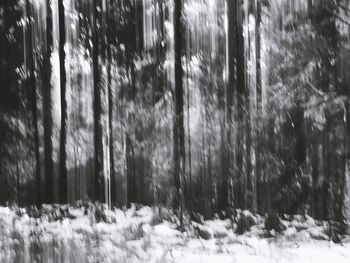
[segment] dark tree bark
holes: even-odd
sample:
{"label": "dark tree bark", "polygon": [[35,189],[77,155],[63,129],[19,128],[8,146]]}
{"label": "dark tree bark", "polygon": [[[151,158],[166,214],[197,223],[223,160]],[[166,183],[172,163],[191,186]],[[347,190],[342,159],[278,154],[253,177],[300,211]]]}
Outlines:
{"label": "dark tree bark", "polygon": [[67,193],[68,191],[67,178],[66,155],[66,148],[67,118],[67,113],[66,90],[66,83],[65,60],[65,53],[64,49],[65,41],[65,15],[64,11],[63,0],[59,0],[58,3],[59,29],[59,53],[60,75],[60,81],[61,103],[61,119],[60,142],[60,162],[59,185],[59,203],[67,203],[68,199]]}
{"label": "dark tree bark", "polygon": [[[136,86],[136,73],[134,59],[139,52],[140,44],[140,37],[141,39],[139,28],[140,20],[140,14],[142,14],[142,5],[140,8],[140,2],[135,0],[134,0],[130,7],[129,15],[131,18],[127,26],[123,30],[120,35],[123,36],[125,35],[124,41],[126,47],[125,56],[125,63],[126,69],[129,79],[129,85],[126,92],[126,99],[134,101],[136,98],[137,93]],[[125,143],[126,151],[125,149],[126,167],[126,203],[129,208],[131,203],[136,201],[135,166],[135,160],[136,158],[134,150],[134,146],[132,141],[130,137],[133,130],[128,130],[125,135]],[[132,127],[135,120],[134,112],[131,112],[126,115],[127,120],[127,126]]]}
{"label": "dark tree bark", "polygon": [[21,32],[22,26],[20,22],[22,9],[17,8],[19,4],[19,0],[14,0],[12,1],[1,1],[0,4],[1,15],[0,36],[0,81],[1,85],[0,92],[0,172],[2,191],[1,195],[3,199],[1,201],[4,203],[16,197],[16,188],[12,182],[13,178],[9,175],[6,162],[10,161],[9,158],[9,140],[17,139],[12,132],[6,120],[6,115],[16,118],[16,113],[19,112],[20,106],[20,100],[18,74],[16,73],[17,69],[21,67],[23,62],[23,58],[20,54],[21,50],[20,46],[17,41],[21,41],[19,32]]}
{"label": "dark tree bark", "polygon": [[[346,186],[346,184],[349,184],[350,174],[350,88],[348,88],[347,100],[346,109],[346,132],[345,136],[346,148],[346,158],[345,160],[346,164],[345,168],[344,188],[343,190],[345,194],[341,195],[344,199],[346,194],[349,195],[350,193],[345,193],[346,189],[347,191],[349,190]],[[344,207],[344,202],[343,205]]]}
{"label": "dark tree bark", "polygon": [[245,173],[242,179],[242,199],[243,197],[242,206],[243,209],[251,209],[255,211],[255,193],[254,189],[255,183],[255,179],[252,172],[253,171],[251,154],[252,148],[252,137],[251,130],[252,130],[250,106],[250,91],[247,85],[245,93],[245,116],[246,114],[245,121],[245,160]]}
{"label": "dark tree bark", "polygon": [[52,70],[50,58],[51,58],[53,40],[52,29],[52,12],[50,4],[51,0],[46,0],[46,10],[47,14],[46,19],[46,50],[42,67],[43,81],[43,103],[44,125],[44,159],[45,163],[44,167],[45,175],[45,187],[46,195],[45,202],[50,203],[54,202],[53,174],[53,161],[52,130],[52,104],[51,91],[52,89],[50,81],[51,81],[51,72]]}
{"label": "dark tree bark", "polygon": [[130,207],[132,202],[136,202],[135,181],[135,154],[133,146],[130,138],[129,135],[126,135],[126,153],[127,173],[127,207]]}
{"label": "dark tree bark", "polygon": [[[331,63],[332,60],[337,58],[339,54],[340,34],[336,24],[338,10],[339,6],[337,1],[325,1],[315,2],[314,0],[312,10],[312,23],[318,38],[323,44],[319,46],[316,50],[321,62],[316,75],[317,86],[325,93],[332,92],[339,92],[339,80],[337,71],[338,63]],[[334,119],[333,112],[326,108],[324,115],[325,115],[325,122],[323,132],[323,150],[322,154],[324,170],[323,197],[323,216],[325,220],[332,219],[333,207],[337,205],[333,203],[333,196],[340,190],[331,186],[337,185],[332,181],[333,179],[329,174],[334,172],[330,166],[335,165],[330,161],[334,154],[333,146],[331,141],[333,137],[333,129],[330,122]]]}
{"label": "dark tree bark", "polygon": [[330,200],[330,178],[329,173],[331,169],[330,170],[329,164],[330,166],[329,159],[329,135],[330,131],[329,122],[329,114],[326,110],[325,115],[326,123],[323,132],[323,142],[322,140],[323,146],[322,150],[323,160],[323,164],[322,162],[323,168],[323,187],[322,191],[323,199],[322,209],[323,213],[323,220],[326,220],[331,219],[330,216],[330,206],[331,204],[329,198]]}
{"label": "dark tree bark", "polygon": [[99,31],[98,29],[99,17],[98,9],[101,10],[101,4],[99,0],[93,2],[93,68],[93,86],[94,96],[93,100],[94,120],[94,200],[97,201],[104,202],[104,186],[103,163],[103,157],[102,136],[101,113],[101,92],[99,62]]}
{"label": "dark tree bark", "polygon": [[255,40],[256,62],[256,103],[257,107],[256,114],[257,119],[256,128],[255,154],[256,158],[255,179],[254,185],[255,184],[253,192],[254,206],[253,211],[258,211],[257,203],[258,193],[258,189],[261,176],[261,155],[260,151],[261,147],[260,146],[261,138],[260,134],[262,114],[262,94],[261,61],[261,2],[262,1],[258,0],[256,6],[256,17]]}
{"label": "dark tree bark", "polygon": [[[112,78],[111,77],[112,51],[111,53],[111,41],[112,33],[110,28],[108,25],[107,30],[107,74],[108,96],[108,101],[109,109],[108,107],[109,137],[109,146],[110,164],[111,195],[111,199],[112,205],[116,205],[116,183],[114,169],[114,155],[113,140],[114,142],[113,135],[113,98],[111,82]],[[112,22],[111,15],[112,17],[111,10],[111,0],[110,0],[108,4],[107,17],[107,23],[109,26]]]}
{"label": "dark tree bark", "polygon": [[312,164],[312,187],[311,202],[312,216],[317,219],[321,219],[322,218],[321,211],[320,202],[322,195],[320,188],[318,184],[319,178],[319,168],[320,164],[319,159],[319,146],[318,142],[321,138],[317,137],[314,142],[313,144],[311,166]]}
{"label": "dark tree bark", "polygon": [[[15,146],[15,153],[16,171],[16,199],[18,205],[21,206],[22,202],[22,193],[20,181],[19,164],[20,160],[18,155],[19,153],[19,148],[17,143]],[[17,125],[18,126],[19,126],[20,112],[19,110],[16,117]],[[18,92],[20,93],[19,90]]]}
{"label": "dark tree bark", "polygon": [[300,166],[305,162],[306,158],[306,144],[305,140],[304,123],[304,110],[301,105],[297,105],[297,106],[293,113],[292,114],[292,122],[294,126],[295,142],[294,156],[298,166]]}
{"label": "dark tree bark", "polygon": [[307,0],[307,6],[308,16],[311,21],[312,21],[313,17],[313,1],[311,0]]}
{"label": "dark tree bark", "polygon": [[190,89],[189,80],[190,76],[188,64],[191,59],[192,54],[191,49],[189,44],[187,48],[189,53],[186,60],[186,76],[187,96],[187,121],[188,151],[188,167],[189,187],[189,191],[188,196],[189,200],[188,200],[191,207],[189,208],[192,208],[192,180],[192,150],[191,141],[190,120]]}
{"label": "dark tree bark", "polygon": [[41,165],[39,147],[40,147],[39,142],[38,116],[36,84],[34,62],[34,54],[32,42],[33,41],[32,37],[31,6],[29,0],[26,0],[26,11],[27,17],[29,21],[27,33],[28,32],[29,39],[28,43],[29,59],[28,63],[30,74],[29,80],[29,84],[31,92],[31,108],[33,121],[34,133],[34,146],[35,158],[36,162],[35,167],[36,189],[36,204],[39,208],[42,202],[41,193]]}
{"label": "dark tree bark", "polygon": [[184,111],[183,84],[182,77],[183,79],[182,58],[182,36],[183,32],[182,9],[182,0],[174,0],[174,31],[175,53],[175,105],[174,128],[174,132],[173,136],[174,142],[174,172],[175,186],[176,190],[174,202],[174,208],[180,210],[180,220],[182,226],[182,212],[183,208],[182,193],[183,190],[182,183],[184,177],[185,161],[184,127]]}
{"label": "dark tree bark", "polygon": [[244,174],[244,145],[242,141],[243,134],[240,132],[244,126],[244,122],[247,118],[247,109],[245,103],[246,84],[245,81],[245,52],[244,48],[243,25],[242,8],[240,0],[235,0],[237,8],[237,12],[235,16],[236,20],[236,38],[237,60],[236,68],[237,70],[237,112],[238,130],[236,139],[237,145],[236,169],[237,173],[237,179],[235,195],[236,207],[239,208],[243,208],[245,205],[244,194],[243,192],[244,186],[243,184],[245,175]]}
{"label": "dark tree bark", "polygon": [[[256,175],[253,169],[254,169],[252,159],[252,151],[255,151],[256,145],[253,140],[252,127],[256,129],[257,125],[253,126],[252,120],[251,101],[251,90],[257,87],[251,87],[251,74],[247,71],[248,67],[248,61],[250,61],[251,49],[254,44],[251,40],[251,35],[248,29],[247,39],[248,43],[245,53],[246,52],[247,60],[245,64],[245,76],[246,80],[245,95],[245,111],[246,115],[245,128],[245,170],[245,175],[243,179],[243,187],[242,187],[244,202],[245,206],[242,208],[246,209],[250,209],[256,213],[256,193],[255,189],[256,185]],[[254,15],[255,4],[253,2],[249,2],[247,12],[244,13],[247,21],[250,15]]]}
{"label": "dark tree bark", "polygon": [[262,88],[261,67],[261,5],[260,0],[257,1],[256,12],[256,26],[255,30],[256,46],[256,86],[257,106],[257,110],[258,116],[261,116],[262,112]]}
{"label": "dark tree bark", "polygon": [[224,129],[222,159],[222,170],[223,174],[221,182],[221,191],[219,205],[219,209],[224,210],[228,208],[233,208],[233,195],[232,197],[233,190],[230,186],[233,176],[232,172],[233,170],[233,166],[232,161],[233,157],[232,150],[233,152],[232,136],[231,134],[232,130],[234,93],[236,85],[235,80],[235,70],[236,72],[235,64],[236,56],[237,56],[235,47],[236,39],[236,24],[235,20],[237,12],[237,5],[236,1],[227,0],[227,5],[228,11],[227,15],[228,21],[228,36],[227,34],[228,42],[228,82],[226,86],[225,111]]}

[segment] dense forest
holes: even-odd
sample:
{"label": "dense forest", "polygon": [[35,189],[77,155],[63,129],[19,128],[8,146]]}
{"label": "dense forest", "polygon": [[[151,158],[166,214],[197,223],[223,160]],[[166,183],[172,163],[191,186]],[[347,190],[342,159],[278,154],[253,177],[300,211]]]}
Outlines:
{"label": "dense forest", "polygon": [[78,200],[95,201],[118,207],[138,203],[146,205],[171,207],[180,213],[197,212],[211,219],[215,213],[228,214],[239,208],[262,214],[272,211],[281,214],[307,214],[322,220],[350,220],[350,0],[54,0],[1,0],[0,5],[0,203],[24,206],[57,203],[72,203]]}

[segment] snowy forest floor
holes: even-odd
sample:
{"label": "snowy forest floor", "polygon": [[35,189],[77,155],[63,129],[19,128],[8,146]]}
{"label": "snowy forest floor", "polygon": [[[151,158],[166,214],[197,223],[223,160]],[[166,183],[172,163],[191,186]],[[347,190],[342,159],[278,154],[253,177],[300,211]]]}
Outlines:
{"label": "snowy forest floor", "polygon": [[[87,208],[82,206],[51,206],[45,205],[41,210],[0,207],[0,262],[314,262],[350,262],[350,236],[344,236],[341,244],[336,244],[329,240],[327,223],[318,221],[306,216],[294,216],[282,221],[284,231],[279,234],[265,230],[264,218],[257,216],[252,216],[255,222],[248,232],[242,235],[236,235],[237,224],[229,220],[207,220],[202,223],[187,220],[186,232],[177,231],[177,218],[168,210],[137,206],[133,206],[127,210],[114,209],[114,211],[103,209],[99,206],[91,206]],[[243,213],[250,216],[249,211]]]}

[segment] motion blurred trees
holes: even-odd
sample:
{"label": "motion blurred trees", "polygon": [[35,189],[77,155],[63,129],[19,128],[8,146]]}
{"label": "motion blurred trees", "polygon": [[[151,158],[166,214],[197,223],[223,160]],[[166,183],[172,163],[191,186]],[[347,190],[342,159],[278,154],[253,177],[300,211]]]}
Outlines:
{"label": "motion blurred trees", "polygon": [[347,0],[325,1],[299,1],[197,0],[175,1],[171,0],[97,1],[28,0],[24,1],[6,1],[0,5],[1,54],[0,133],[1,202],[12,201],[23,203],[61,202],[90,199],[114,205],[129,205],[133,202],[169,206],[199,212],[208,218],[221,211],[232,213],[232,209],[250,209],[262,214],[271,210],[281,213],[308,213],[317,218],[343,220],[350,208],[349,145],[349,57],[349,4]]}

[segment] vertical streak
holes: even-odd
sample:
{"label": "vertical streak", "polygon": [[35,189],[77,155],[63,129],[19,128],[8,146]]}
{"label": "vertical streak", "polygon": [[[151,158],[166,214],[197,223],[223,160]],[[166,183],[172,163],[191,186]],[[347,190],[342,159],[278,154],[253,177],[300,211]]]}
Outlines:
{"label": "vertical streak", "polygon": [[59,32],[59,53],[60,75],[60,80],[61,102],[61,119],[60,142],[60,160],[59,189],[59,199],[60,203],[67,203],[67,179],[66,156],[66,142],[67,120],[67,113],[66,90],[66,83],[65,60],[65,52],[64,48],[66,40],[65,33],[66,33],[65,26],[65,11],[64,7],[63,0],[58,0]]}

